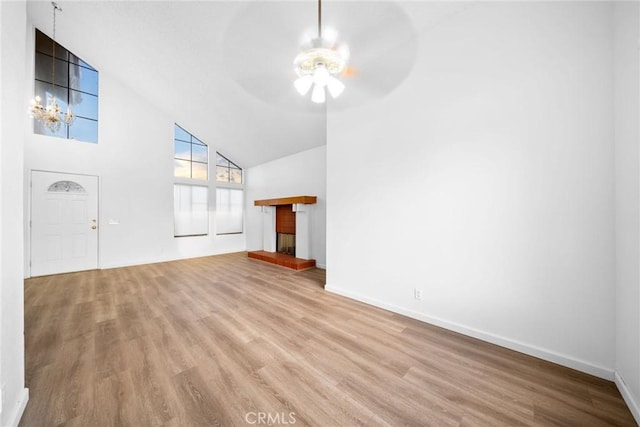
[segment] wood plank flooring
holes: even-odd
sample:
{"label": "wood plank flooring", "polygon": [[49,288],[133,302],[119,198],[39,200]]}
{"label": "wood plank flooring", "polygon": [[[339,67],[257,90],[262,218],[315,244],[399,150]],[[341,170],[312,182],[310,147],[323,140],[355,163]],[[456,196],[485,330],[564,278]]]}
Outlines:
{"label": "wood plank flooring", "polygon": [[249,259],[246,253],[235,254],[116,269],[58,275],[27,280],[25,286],[27,386],[31,396],[20,426],[222,426],[245,425],[352,426],[514,426],[518,425],[631,426],[636,424],[613,383],[324,292],[324,271],[315,269],[299,272]]}

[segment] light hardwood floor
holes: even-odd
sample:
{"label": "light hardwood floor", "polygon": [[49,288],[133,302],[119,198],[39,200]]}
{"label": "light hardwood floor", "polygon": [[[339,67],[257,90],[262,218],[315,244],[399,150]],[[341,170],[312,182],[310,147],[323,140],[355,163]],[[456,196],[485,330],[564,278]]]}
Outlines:
{"label": "light hardwood floor", "polygon": [[613,383],[606,381],[328,293],[323,290],[323,270],[294,271],[252,260],[243,253],[132,267],[27,279],[25,287],[27,384],[31,396],[20,426],[171,426],[262,425],[258,421],[278,421],[282,424],[325,426],[375,425],[456,426],[572,425],[577,426],[636,425]]}

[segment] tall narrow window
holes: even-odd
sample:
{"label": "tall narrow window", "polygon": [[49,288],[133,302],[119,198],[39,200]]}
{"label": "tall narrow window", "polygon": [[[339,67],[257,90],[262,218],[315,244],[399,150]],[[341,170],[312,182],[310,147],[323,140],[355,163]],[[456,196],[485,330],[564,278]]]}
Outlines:
{"label": "tall narrow window", "polygon": [[242,187],[243,181],[243,173],[241,168],[220,153],[216,153],[216,234],[234,234],[243,232],[244,212],[244,192]]}
{"label": "tall narrow window", "polygon": [[45,104],[48,98],[54,95],[62,111],[67,111],[68,105],[75,116],[75,120],[70,126],[64,125],[55,133],[40,121],[34,119],[34,133],[39,134],[94,143],[98,143],[98,71],[56,42],[55,55],[55,82],[52,81],[53,57],[53,40],[36,28],[35,59],[35,96],[39,96]]}
{"label": "tall narrow window", "polygon": [[208,146],[203,142],[175,123],[174,128],[174,174],[175,178],[174,191],[174,237],[207,235],[209,231],[209,207],[208,203],[209,191],[208,184],[201,181],[208,181]]}
{"label": "tall narrow window", "polygon": [[189,178],[197,180],[208,180],[208,146],[203,142],[176,124],[174,128],[174,177]]}

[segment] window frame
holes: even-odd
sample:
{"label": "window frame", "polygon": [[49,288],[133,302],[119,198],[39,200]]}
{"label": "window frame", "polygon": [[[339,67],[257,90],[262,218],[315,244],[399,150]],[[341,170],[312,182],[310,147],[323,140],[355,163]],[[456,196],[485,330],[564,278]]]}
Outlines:
{"label": "window frame", "polygon": [[[216,150],[215,173],[215,180],[216,184],[231,185],[244,185],[244,170],[239,166],[221,153]],[[226,167],[223,165],[218,165],[218,157],[223,159],[229,164],[226,166],[228,178],[228,181],[218,180],[218,167]],[[232,169],[240,171],[240,177],[241,179],[239,183],[231,181],[231,171]]]}
{"label": "window frame", "polygon": [[[173,215],[174,219],[173,224],[173,238],[198,237],[205,237],[211,234],[210,204],[211,198],[210,185],[206,183],[182,182],[174,181],[173,186],[174,193],[173,196],[173,204],[174,202]],[[175,195],[175,190],[176,186],[197,187],[205,188],[207,190],[206,207],[207,225],[207,229],[206,233],[192,234],[176,234],[176,217],[175,202],[176,204]]]}
{"label": "window frame", "polygon": [[[173,157],[174,163],[174,180],[184,180],[185,182],[198,183],[211,183],[211,173],[210,169],[211,159],[211,151],[209,145],[178,124],[174,122],[174,135],[173,139],[174,153]],[[175,162],[176,160],[184,162],[189,162],[190,177],[178,176],[175,173]],[[193,147],[194,145],[207,147],[207,163],[197,160],[193,160]],[[176,152],[176,142],[180,142],[185,144],[189,144],[189,149],[190,159],[178,158]],[[207,173],[206,179],[193,178],[193,164],[195,163],[201,165],[205,165],[205,169]],[[185,133],[189,135],[190,142],[176,137],[176,127],[181,129]]]}
{"label": "window frame", "polygon": [[[215,235],[218,236],[239,235],[245,233],[245,222],[246,212],[245,208],[246,198],[246,192],[244,188],[243,184],[232,183],[234,184],[229,186],[221,185],[216,185],[215,190],[215,231]],[[242,230],[237,232],[219,232],[218,227],[218,220],[217,215],[219,214],[218,207],[218,189],[227,190],[238,190],[242,191],[242,199],[241,203],[242,209]]]}
{"label": "window frame", "polygon": [[[246,219],[246,202],[245,179],[244,169],[216,150],[215,173],[215,180],[212,180],[215,185],[216,190],[215,193],[215,210],[216,216],[215,221],[215,236],[227,236],[244,234],[246,225],[245,221]],[[217,192],[218,188],[223,189],[235,189],[242,190],[242,231],[226,233],[220,233],[218,230],[218,207]],[[228,169],[238,169],[241,173],[241,182],[239,183],[228,181],[220,181],[217,179],[218,155],[229,163]],[[235,167],[231,167],[232,164]],[[229,172],[228,176],[231,176]]]}
{"label": "window frame", "polygon": [[[212,204],[212,183],[210,169],[211,146],[175,122],[174,121],[172,142],[173,148],[173,187],[174,191],[173,200],[174,204],[173,213],[173,220],[174,224],[173,232],[174,238],[196,237],[206,237],[212,234],[211,210]],[[207,230],[206,234],[186,234],[176,235],[176,223],[175,198],[175,189],[176,185],[196,187],[202,187],[207,189],[207,204],[206,208],[207,216]],[[194,163],[202,164],[206,166],[207,179],[192,178],[193,174],[193,144],[206,147],[207,151],[207,163],[196,161]],[[189,161],[190,177],[176,176],[175,171],[176,169],[175,160]],[[187,160],[182,158],[176,157],[176,141],[182,142],[190,144],[189,151],[191,159]],[[176,137],[176,128],[178,128],[183,132],[189,136],[190,142]]]}
{"label": "window frame", "polygon": [[[66,98],[60,97],[60,101],[65,103],[70,108],[74,115],[76,123],[78,119],[95,123],[96,128],[95,135],[95,141],[91,140],[80,139],[73,136],[73,128],[74,124],[69,125],[63,124],[60,131],[54,134],[37,131],[38,123],[34,121],[32,130],[34,134],[39,135],[94,144],[99,144],[100,102],[100,80],[99,71],[62,45],[56,41],[56,42],[43,31],[34,26],[33,61],[33,88],[34,96],[38,95],[37,88],[39,84],[54,88],[54,92],[63,91]],[[52,79],[43,80],[37,77],[38,69],[37,65],[39,55],[45,56],[56,63],[56,69],[60,69],[58,63],[61,62],[66,66],[66,85],[60,84],[57,77],[54,82],[48,81]],[[80,88],[80,83],[77,84],[78,87],[73,87],[70,78],[72,66],[92,72],[96,72],[96,94]],[[75,92],[91,97],[95,97],[96,111],[96,119],[78,114],[70,104],[70,101]],[[57,57],[53,58],[52,51],[45,51],[38,45],[38,41],[41,37],[45,37],[47,44],[51,44],[55,43]],[[41,96],[43,105],[46,105],[48,101],[45,96]],[[64,135],[60,134],[62,131]]]}

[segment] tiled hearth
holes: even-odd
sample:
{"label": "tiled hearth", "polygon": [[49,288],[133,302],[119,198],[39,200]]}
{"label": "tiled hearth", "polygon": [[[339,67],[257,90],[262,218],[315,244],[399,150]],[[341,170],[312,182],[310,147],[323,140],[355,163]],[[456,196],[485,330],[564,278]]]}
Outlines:
{"label": "tiled hearth", "polygon": [[263,261],[282,266],[296,270],[302,270],[315,267],[316,261],[314,260],[307,260],[296,258],[294,256],[276,252],[257,251],[253,251],[248,253],[249,258],[251,258]]}

